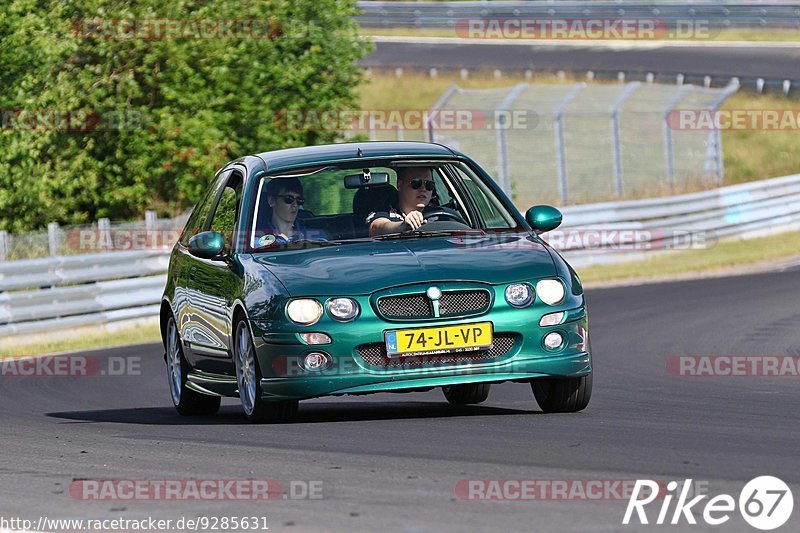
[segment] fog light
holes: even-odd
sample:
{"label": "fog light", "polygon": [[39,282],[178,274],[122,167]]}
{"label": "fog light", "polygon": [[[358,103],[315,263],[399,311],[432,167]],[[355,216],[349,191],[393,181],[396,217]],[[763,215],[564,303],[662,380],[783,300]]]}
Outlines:
{"label": "fog light", "polygon": [[560,312],[556,313],[552,313],[545,315],[541,317],[539,325],[542,327],[557,325],[561,323],[565,316],[565,312]]}
{"label": "fog light", "polygon": [[328,356],[323,353],[315,352],[306,355],[304,361],[304,367],[308,370],[318,370],[323,368],[327,366],[329,360]]}
{"label": "fog light", "polygon": [[544,338],[544,344],[547,349],[551,350],[555,350],[561,346],[563,342],[563,338],[561,334],[557,332],[552,332],[547,334]]}
{"label": "fog light", "polygon": [[312,333],[300,333],[300,337],[308,344],[312,345],[329,344],[332,342],[331,338],[325,333],[314,332]]}

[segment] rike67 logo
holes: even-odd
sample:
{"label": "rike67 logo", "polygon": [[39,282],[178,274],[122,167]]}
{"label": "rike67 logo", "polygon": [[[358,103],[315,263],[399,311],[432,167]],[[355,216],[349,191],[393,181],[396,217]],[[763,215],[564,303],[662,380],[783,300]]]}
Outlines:
{"label": "rike67 logo", "polygon": [[[726,494],[717,495],[702,503],[709,495],[703,494],[689,499],[692,489],[692,479],[686,479],[681,487],[677,481],[667,482],[665,494],[660,491],[663,485],[651,480],[637,480],[627,506],[622,524],[626,525],[639,523],[643,525],[653,523],[660,525],[697,524],[695,513],[700,513],[705,524],[717,526],[727,523],[736,509],[737,503],[733,496]],[[744,520],[753,527],[765,531],[777,529],[788,521],[793,511],[793,495],[788,485],[778,478],[771,476],[760,476],[749,481],[740,492],[738,499],[739,512]],[[658,500],[661,505],[654,523],[652,514],[649,517],[644,507]],[[676,498],[675,507],[671,509],[672,503]]]}

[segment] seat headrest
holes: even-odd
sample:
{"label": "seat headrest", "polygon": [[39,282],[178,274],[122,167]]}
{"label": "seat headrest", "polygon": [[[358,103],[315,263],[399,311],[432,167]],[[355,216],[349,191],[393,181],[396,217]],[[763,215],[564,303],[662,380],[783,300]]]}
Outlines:
{"label": "seat headrest", "polygon": [[392,205],[396,205],[398,196],[398,191],[392,184],[385,184],[366,188],[362,188],[357,191],[353,199],[353,213],[358,217],[363,216],[365,218],[370,212],[384,210],[388,210]]}

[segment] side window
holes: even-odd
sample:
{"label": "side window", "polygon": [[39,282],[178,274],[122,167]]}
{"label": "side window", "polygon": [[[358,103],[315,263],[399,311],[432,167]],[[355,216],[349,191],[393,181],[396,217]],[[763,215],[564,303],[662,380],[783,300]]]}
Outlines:
{"label": "side window", "polygon": [[505,229],[514,227],[516,225],[511,216],[499,203],[499,202],[479,179],[475,178],[463,169],[458,169],[458,173],[461,177],[467,189],[485,224],[485,229]]}
{"label": "side window", "polygon": [[436,168],[432,169],[432,174],[436,187],[436,194],[439,199],[439,205],[445,205],[451,202],[452,198],[448,189],[444,181],[440,170]]}
{"label": "side window", "polygon": [[242,181],[239,174],[233,174],[228,183],[223,190],[211,223],[210,230],[219,232],[225,237],[226,247],[229,250],[233,243],[233,236],[239,204],[241,199]]}
{"label": "side window", "polygon": [[187,246],[190,238],[194,235],[203,231],[204,225],[213,206],[214,201],[220,189],[226,181],[228,173],[221,173],[209,188],[195,207],[186,224],[179,240],[182,245]]}

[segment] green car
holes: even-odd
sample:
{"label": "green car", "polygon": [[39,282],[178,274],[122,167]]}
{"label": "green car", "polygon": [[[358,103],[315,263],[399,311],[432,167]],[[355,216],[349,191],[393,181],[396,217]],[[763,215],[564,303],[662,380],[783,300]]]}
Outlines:
{"label": "green car", "polygon": [[477,404],[488,398],[490,385],[505,382],[529,383],[540,408],[546,412],[576,412],[588,406],[592,387],[592,365],[584,293],[578,276],[562,257],[537,235],[561,224],[561,212],[550,206],[534,206],[523,217],[486,172],[465,154],[437,144],[414,142],[362,142],[279,150],[236,159],[220,170],[193,212],[172,252],[160,316],[170,394],[180,415],[215,414],[223,396],[238,397],[249,421],[289,421],[297,412],[300,399],[397,391],[425,391],[441,386],[446,400],[455,405]]}

